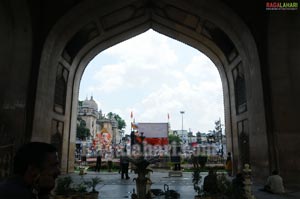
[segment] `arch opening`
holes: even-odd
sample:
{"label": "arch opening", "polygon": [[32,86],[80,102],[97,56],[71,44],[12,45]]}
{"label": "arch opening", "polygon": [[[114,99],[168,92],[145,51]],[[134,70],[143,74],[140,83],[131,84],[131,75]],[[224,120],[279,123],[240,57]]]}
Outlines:
{"label": "arch opening", "polygon": [[[266,128],[260,69],[257,51],[253,38],[244,23],[232,12],[220,2],[210,2],[200,3],[195,1],[183,2],[150,1],[151,4],[138,1],[132,1],[115,4],[113,3],[104,5],[100,3],[92,8],[86,3],[80,4],[58,22],[49,35],[45,45],[41,61],[41,71],[39,76],[36,101],[32,140],[46,140],[51,142],[51,135],[59,129],[63,140],[62,151],[62,169],[68,173],[74,162],[71,157],[74,152],[76,119],[70,114],[77,111],[77,103],[80,80],[85,67],[95,55],[113,45],[144,32],[150,28],[162,34],[187,44],[201,51],[211,59],[219,70],[223,86],[225,113],[225,127],[228,134],[227,147],[233,154],[235,172],[241,168],[243,163],[249,161],[254,169],[260,168],[261,173],[267,174],[271,163],[268,161]],[[239,147],[241,140],[249,140],[249,146],[243,149]],[[244,160],[240,157],[240,153],[249,153],[248,158]],[[267,147],[259,153],[258,144]],[[50,88],[45,92],[44,87]],[[73,25],[66,28],[66,24]],[[261,142],[254,144],[254,140]],[[64,104],[55,102],[61,102],[65,100]]]}
{"label": "arch opening", "polygon": [[[222,86],[219,73],[214,64],[204,54],[193,48],[158,33],[150,29],[144,33],[110,48],[97,55],[87,66],[81,79],[80,85],[79,98],[80,103],[78,112],[79,116],[87,122],[87,127],[92,132],[90,138],[95,140],[93,150],[109,151],[109,149],[103,149],[105,144],[98,139],[97,135],[101,135],[102,129],[110,118],[106,117],[107,113],[112,112],[117,114],[126,121],[128,127],[124,129],[124,134],[130,135],[131,129],[131,122],[141,122],[168,123],[169,128],[168,133],[180,136],[183,143],[184,154],[188,154],[192,149],[200,148],[204,156],[204,148],[208,148],[206,135],[209,131],[213,139],[213,146],[208,155],[225,157],[220,153],[226,154],[226,147],[220,143],[226,137],[219,134],[222,129],[216,130],[215,121],[224,122],[224,111]],[[125,143],[121,143],[119,134],[109,127],[111,141],[108,146],[116,148],[124,147]],[[88,104],[94,100],[97,101],[99,109],[89,109],[98,112],[99,116],[85,114],[86,109],[84,104]],[[185,111],[184,122],[181,121],[180,110]],[[89,125],[95,118],[98,122],[97,127]],[[93,99],[88,99],[91,94]],[[133,115],[131,119],[130,112]]]}

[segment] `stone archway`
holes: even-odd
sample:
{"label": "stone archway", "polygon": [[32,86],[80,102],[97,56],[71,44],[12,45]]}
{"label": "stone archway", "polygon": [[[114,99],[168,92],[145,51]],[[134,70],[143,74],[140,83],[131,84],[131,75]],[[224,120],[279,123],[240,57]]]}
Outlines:
{"label": "stone archway", "polygon": [[[227,145],[228,150],[233,153],[235,171],[241,169],[242,160],[240,156],[246,150],[254,172],[259,170],[261,178],[267,175],[269,170],[269,157],[260,67],[256,46],[252,36],[247,27],[234,12],[217,0],[213,1],[198,1],[194,0],[182,1],[154,1],[130,1],[114,0],[109,2],[105,1],[90,1],[79,4],[57,22],[49,34],[45,43],[42,55],[38,80],[33,129],[32,140],[41,140],[51,142],[51,136],[59,134],[63,142],[61,147],[62,169],[65,173],[72,171],[75,141],[76,121],[75,115],[77,108],[77,103],[80,79],[84,70],[88,63],[95,55],[111,46],[144,32],[150,28],[160,33],[185,43],[203,52],[214,62],[220,73],[223,87],[225,110],[225,128],[229,138]],[[242,138],[248,139],[246,148],[240,144]]]}

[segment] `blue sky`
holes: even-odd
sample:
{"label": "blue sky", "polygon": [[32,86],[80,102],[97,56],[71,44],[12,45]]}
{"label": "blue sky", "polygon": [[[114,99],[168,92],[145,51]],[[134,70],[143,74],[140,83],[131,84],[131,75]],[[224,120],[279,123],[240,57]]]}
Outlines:
{"label": "blue sky", "polygon": [[126,133],[129,133],[131,119],[130,114],[132,110],[136,122],[167,122],[167,115],[169,112],[171,129],[181,129],[182,124],[180,111],[184,109],[183,122],[183,126],[186,130],[190,129],[194,132],[206,132],[214,128],[214,121],[220,118],[224,124],[224,111],[222,85],[217,69],[211,61],[203,54],[199,51],[182,43],[160,34],[152,30],[146,32],[112,47],[100,53],[90,62],[85,70],[80,83],[79,99],[82,100],[92,95],[103,113],[113,112],[119,114],[127,123]]}

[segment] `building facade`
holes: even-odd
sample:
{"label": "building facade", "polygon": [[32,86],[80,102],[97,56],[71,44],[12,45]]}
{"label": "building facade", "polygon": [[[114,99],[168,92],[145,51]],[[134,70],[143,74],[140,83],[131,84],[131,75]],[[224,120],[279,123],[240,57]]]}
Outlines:
{"label": "building facade", "polygon": [[[97,147],[102,148],[108,148],[115,144],[119,143],[121,139],[120,132],[117,121],[113,118],[108,118],[103,115],[101,109],[99,112],[98,109],[98,105],[94,99],[93,100],[93,96],[92,95],[90,99],[87,98],[83,101],[79,101],[78,106],[78,119],[80,120],[84,120],[86,124],[86,129],[87,127],[90,131],[90,135],[89,140],[95,140],[97,143]],[[104,145],[106,146],[101,146]]]}

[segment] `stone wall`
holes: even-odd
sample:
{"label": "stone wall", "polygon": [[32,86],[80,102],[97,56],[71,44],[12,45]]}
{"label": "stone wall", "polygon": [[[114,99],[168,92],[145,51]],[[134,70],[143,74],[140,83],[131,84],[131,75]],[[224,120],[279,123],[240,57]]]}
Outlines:
{"label": "stone wall", "polygon": [[299,58],[300,52],[300,16],[299,11],[274,12],[271,12],[269,17],[268,42],[268,65],[270,84],[270,91],[272,110],[272,120],[273,124],[272,129],[273,137],[275,144],[275,151],[271,152],[277,154],[278,169],[283,177],[285,182],[300,185],[299,172],[300,174],[300,158],[299,154],[300,142],[300,127],[298,123],[300,108],[300,88],[299,84],[300,74],[300,62]]}

